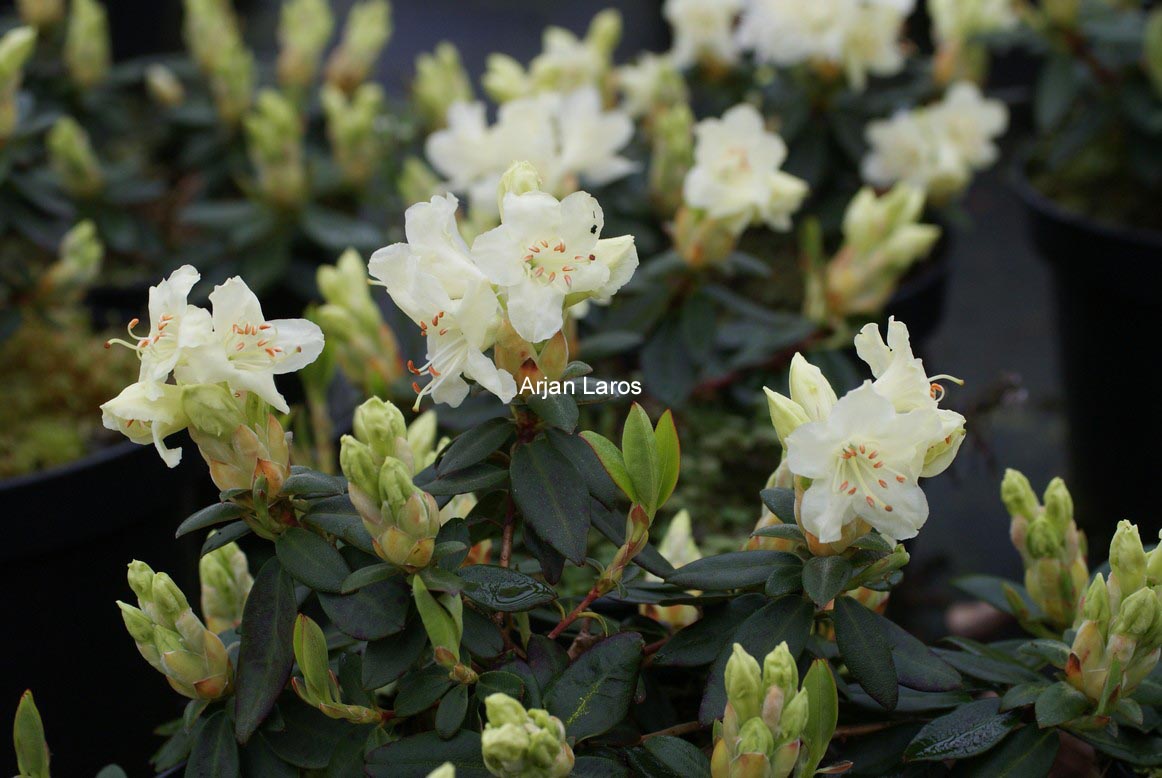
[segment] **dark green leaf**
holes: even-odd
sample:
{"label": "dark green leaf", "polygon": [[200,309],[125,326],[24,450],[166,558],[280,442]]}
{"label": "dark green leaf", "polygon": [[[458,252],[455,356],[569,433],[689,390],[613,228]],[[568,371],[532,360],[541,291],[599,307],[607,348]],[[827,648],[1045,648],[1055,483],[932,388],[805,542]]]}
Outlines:
{"label": "dark green leaf", "polygon": [[760,491],[760,498],[769,511],[786,526],[795,526],[795,515],[794,511],[795,499],[794,490],[789,488],[771,488]]}
{"label": "dark green leaf", "polygon": [[462,645],[473,655],[480,658],[491,658],[499,656],[504,650],[503,639],[499,628],[492,620],[480,613],[470,608],[465,608],[463,614],[463,626]]}
{"label": "dark green leaf", "polygon": [[493,778],[483,763],[479,733],[463,730],[448,740],[443,740],[434,732],[423,733],[390,743],[375,749],[368,756],[366,772],[370,778],[421,778],[449,761],[454,765],[457,778]]}
{"label": "dark green leaf", "polygon": [[445,694],[441,700],[435,716],[435,728],[440,737],[447,739],[453,737],[460,728],[466,715],[468,702],[468,687],[463,684],[457,684]]}
{"label": "dark green leaf", "polygon": [[906,749],[905,758],[911,761],[939,761],[965,758],[985,752],[1002,740],[1008,732],[1019,724],[1020,718],[1016,712],[999,713],[999,698],[987,698],[968,703],[945,715],[930,722],[923,727]]}
{"label": "dark green leaf", "polygon": [[1065,668],[1070,651],[1070,646],[1058,640],[1036,639],[1028,642],[1019,649],[1021,653],[1035,657],[1055,667]]}
{"label": "dark green leaf", "polygon": [[297,613],[297,602],[294,589],[294,580],[282,568],[277,558],[272,558],[263,565],[257,576],[244,606],[241,638],[236,670],[235,733],[239,742],[245,743],[265,719],[288,681],[294,661],[292,642],[294,623]]}
{"label": "dark green leaf", "polygon": [[482,701],[492,693],[502,693],[519,700],[523,698],[525,694],[526,685],[520,676],[512,672],[502,671],[490,671],[480,675],[475,692],[477,697]]}
{"label": "dark green leaf", "polygon": [[566,670],[570,661],[565,648],[555,641],[541,635],[534,634],[530,638],[527,648],[527,657],[529,666],[541,688],[546,688]]}
{"label": "dark green leaf", "polygon": [[1039,77],[1034,97],[1034,117],[1038,127],[1043,131],[1051,129],[1065,116],[1077,95],[1080,83],[1076,75],[1076,64],[1072,56],[1053,56],[1044,66]]}
{"label": "dark green leaf", "polygon": [[443,474],[432,480],[421,483],[417,480],[417,485],[434,496],[452,496],[474,492],[485,493],[503,484],[508,479],[508,471],[496,466],[485,463],[480,463],[456,471]]}
{"label": "dark green leaf", "polygon": [[962,679],[957,671],[938,657],[922,642],[890,620],[876,616],[890,644],[899,682],[903,686],[919,691],[932,692],[950,691],[961,687]]}
{"label": "dark green leaf", "polygon": [[[279,757],[261,735],[252,739],[241,753],[243,774],[247,776],[260,776],[274,778],[299,778],[300,774],[299,768],[288,763]],[[362,752],[359,757],[362,761]]]}
{"label": "dark green leaf", "polygon": [[404,628],[411,597],[402,575],[368,585],[351,594],[341,594],[319,593],[319,601],[328,618],[344,633],[359,640],[374,641],[396,633]]}
{"label": "dark green leaf", "polygon": [[363,587],[389,579],[400,574],[400,569],[393,565],[385,562],[370,565],[354,571],[343,580],[340,587],[340,592],[345,594],[353,592]]}
{"label": "dark green leaf", "polygon": [[526,398],[526,402],[531,410],[545,423],[570,434],[576,428],[579,416],[579,411],[575,397],[567,393],[541,395],[533,393]]}
{"label": "dark green leaf", "polygon": [[640,635],[633,633],[620,633],[600,642],[580,656],[546,691],[546,708],[564,723],[568,734],[579,741],[604,733],[617,724],[625,717],[637,683],[637,675],[642,659],[643,642]]}
{"label": "dark green leaf", "polygon": [[938,648],[933,651],[944,661],[965,675],[991,683],[1002,684],[1017,684],[1042,680],[1042,676],[1034,672],[1014,661],[1007,661],[990,656],[981,656],[962,651],[952,651]]}
{"label": "dark green leaf", "polygon": [[249,534],[252,530],[244,521],[238,521],[227,525],[209,535],[204,542],[200,554],[204,556]]}
{"label": "dark green leaf", "polygon": [[628,778],[629,773],[624,765],[610,758],[583,755],[576,758],[573,769],[570,773],[570,778]]}
{"label": "dark green leaf", "polygon": [[1046,688],[1035,700],[1035,711],[1038,727],[1046,728],[1065,723],[1081,716],[1089,710],[1090,704],[1085,694],[1063,681],[1059,681]]}
{"label": "dark green leaf", "polygon": [[492,565],[472,565],[457,570],[459,577],[473,585],[465,589],[465,595],[473,601],[491,610],[505,612],[521,612],[531,610],[556,599],[556,590],[542,582],[515,570]]}
{"label": "dark green leaf", "polygon": [[354,247],[362,251],[372,251],[385,242],[381,232],[366,221],[349,216],[341,212],[315,205],[307,207],[303,212],[300,222],[303,231],[321,246],[333,252],[341,252],[350,247]]}
{"label": "dark green leaf", "polygon": [[819,607],[823,607],[837,596],[843,590],[852,575],[852,565],[846,558],[839,556],[812,556],[803,564],[802,573],[803,589]]}
{"label": "dark green leaf", "polygon": [[336,495],[345,494],[347,489],[346,479],[340,477],[326,474],[305,467],[292,465],[292,472],[283,485],[282,494],[295,496],[314,495]]}
{"label": "dark green leaf", "polygon": [[891,645],[877,615],[852,598],[846,596],[835,599],[832,615],[840,656],[854,677],[871,697],[889,710],[895,709],[898,698],[898,687],[896,670],[891,651]]}
{"label": "dark green leaf", "polygon": [[338,550],[317,534],[299,527],[291,527],[279,535],[274,547],[284,570],[300,582],[317,591],[332,593],[340,592],[346,579],[350,573],[350,569]]}
{"label": "dark green leaf", "polygon": [[228,502],[222,502],[204,508],[191,515],[180,524],[174,537],[181,537],[191,532],[203,529],[232,520],[237,519],[245,514],[245,509],[236,503]]}
{"label": "dark green leaf", "polygon": [[495,418],[487,421],[461,434],[446,448],[436,466],[436,471],[441,475],[454,472],[483,461],[503,446],[513,434],[513,426],[511,420],[504,418]]}
{"label": "dark green leaf", "polygon": [[1039,682],[1031,682],[1018,684],[1009,688],[1003,696],[1001,701],[1000,710],[1005,711],[1034,704],[1038,698],[1050,684],[1049,680]]}
{"label": "dark green leaf", "polygon": [[793,524],[775,524],[757,529],[751,533],[752,536],[761,537],[770,537],[789,540],[799,544],[805,544],[805,537],[799,527]]}
{"label": "dark green leaf", "polygon": [[526,522],[533,526],[537,535],[575,564],[582,564],[587,550],[587,539],[590,520],[590,499],[588,490],[577,468],[543,437],[539,437],[531,443],[518,448],[513,456],[510,470],[513,497]]}
{"label": "dark green leaf", "polygon": [[219,710],[208,718],[196,734],[184,775],[188,778],[228,778],[241,775],[241,771],[237,744],[234,737],[226,711]]}
{"label": "dark green leaf", "polygon": [[301,518],[301,523],[306,526],[315,528],[337,537],[347,544],[353,546],[370,555],[374,555],[372,540],[350,500],[344,495],[320,500],[312,504]]}
{"label": "dark green leaf", "polygon": [[694,667],[711,663],[720,655],[738,626],[764,604],[764,598],[756,594],[745,594],[719,606],[707,610],[699,621],[679,631],[655,653],[653,664],[659,666]]}
{"label": "dark green leaf", "polygon": [[1022,600],[1034,615],[1040,614],[1040,610],[1032,601],[1024,587],[997,577],[985,575],[970,575],[957,578],[952,581],[953,586],[993,606],[1006,613],[1012,614],[1012,609],[1003,592],[1003,587],[1007,585],[1013,588],[1020,596]]}
{"label": "dark green leaf", "polygon": [[363,658],[362,675],[364,689],[376,689],[398,680],[420,657],[427,644],[427,633],[416,623],[413,627],[386,638],[368,643]]}
{"label": "dark green leaf", "polygon": [[959,762],[952,773],[957,778],[1045,778],[1053,765],[1060,745],[1060,737],[1055,729],[1043,730],[1027,725],[1007,736],[1000,744],[981,756]]}
{"label": "dark green leaf", "polygon": [[631,756],[636,774],[648,778],[708,778],[710,774],[710,764],[705,754],[695,745],[678,737],[668,736],[655,736],[647,739]]}
{"label": "dark green leaf", "polygon": [[722,590],[758,585],[765,582],[775,568],[791,564],[789,557],[798,558],[786,552],[755,550],[730,552],[690,562],[666,577],[666,582],[685,589]]}
{"label": "dark green leaf", "polygon": [[764,591],[768,597],[775,598],[785,595],[800,592],[803,587],[803,563],[800,558],[792,554],[786,553],[774,566],[765,584]]}
{"label": "dark green leaf", "polygon": [[454,683],[449,677],[447,668],[437,665],[433,665],[405,676],[400,680],[399,687],[393,706],[397,715],[401,717],[413,716],[426,710],[436,703]]}
{"label": "dark green leaf", "polygon": [[1077,732],[1076,734],[1104,754],[1138,767],[1155,767],[1162,766],[1162,739],[1157,736],[1138,733],[1127,727],[1119,727],[1115,736],[1112,728],[1095,732]]}

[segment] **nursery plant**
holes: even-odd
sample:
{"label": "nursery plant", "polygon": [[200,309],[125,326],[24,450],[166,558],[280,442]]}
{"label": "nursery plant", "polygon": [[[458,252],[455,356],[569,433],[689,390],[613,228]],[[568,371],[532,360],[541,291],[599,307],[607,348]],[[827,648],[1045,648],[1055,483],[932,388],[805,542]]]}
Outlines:
{"label": "nursery plant", "polygon": [[[199,274],[184,267],[151,289],[149,333],[123,344],[140,357],[140,378],[103,406],[105,424],[156,450],[171,466],[184,454],[166,439],[186,428],[222,494],[176,529],[204,536],[199,607],[148,560],[130,562],[121,616],[138,652],[188,704],[154,759],[155,769],[195,775],[277,775],[326,770],[333,775],[448,776],[673,775],[754,776],[956,770],[979,774],[1047,775],[1059,754],[1087,742],[1095,765],[1157,766],[1157,664],[1162,628],[1155,559],[1126,521],[1111,544],[1109,573],[1090,577],[1069,494],[1058,479],[1039,500],[1023,476],[1010,472],[1001,491],[1027,575],[1024,585],[975,577],[964,588],[1014,615],[1031,636],[987,645],[953,637],[932,649],[878,613],[907,569],[906,547],[930,518],[922,481],[948,469],[965,435],[965,417],[941,406],[947,376],[932,375],[912,351],[904,322],[863,326],[853,344],[871,377],[841,397],[804,355],[792,359],[788,395],[766,390],[769,413],[784,453],[756,500],[763,515],[735,550],[700,557],[692,545],[690,515],[669,516],[668,504],[680,477],[681,448],[672,413],[630,404],[613,439],[579,427],[579,406],[595,402],[625,408],[626,396],[571,356],[563,329],[567,308],[588,297],[617,295],[639,265],[633,236],[608,236],[600,203],[584,190],[558,200],[520,164],[500,179],[500,225],[467,242],[457,229],[455,197],[436,197],[407,210],[407,241],[376,251],[368,268],[427,341],[422,367],[410,361],[417,401],[455,406],[473,391],[489,396],[499,414],[450,440],[438,442],[430,418],[407,425],[405,411],[377,397],[363,402],[340,446],[341,476],[293,464],[290,437],[274,413],[288,409],[274,376],[306,369],[324,351],[323,331],[304,319],[268,319],[243,280],[230,278],[209,293],[210,311],[188,302]],[[41,721],[29,694],[17,713],[16,744],[21,775],[48,775],[54,724]],[[581,570],[585,587],[564,587],[565,570]],[[267,559],[253,570],[240,541]]]}

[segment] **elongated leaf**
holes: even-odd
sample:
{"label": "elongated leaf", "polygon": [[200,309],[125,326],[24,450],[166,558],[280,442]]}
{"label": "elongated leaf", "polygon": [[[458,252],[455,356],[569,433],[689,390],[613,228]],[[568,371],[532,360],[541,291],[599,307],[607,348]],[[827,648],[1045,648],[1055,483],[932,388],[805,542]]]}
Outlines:
{"label": "elongated leaf", "polygon": [[237,664],[234,724],[237,741],[245,743],[265,719],[288,681],[294,660],[292,637],[297,608],[293,579],[282,568],[277,558],[271,558],[260,569],[244,606],[242,632]]}
{"label": "elongated leaf", "polygon": [[634,402],[623,426],[622,445],[622,453],[628,473],[639,501],[651,516],[657,506],[657,497],[659,490],[659,458],[652,424],[646,411],[638,404]]}
{"label": "elongated leaf", "polygon": [[463,612],[463,626],[462,645],[472,654],[477,657],[490,659],[498,656],[504,651],[504,644],[500,629],[491,619],[471,608],[465,608]]}
{"label": "elongated leaf", "polygon": [[838,717],[838,697],[833,675],[827,661],[823,659],[815,659],[803,680],[802,688],[807,691],[809,713],[807,726],[802,735],[803,742],[806,747],[801,774],[805,776],[812,776],[823,758],[836,728]]}
{"label": "elongated leaf", "polygon": [[222,502],[211,505],[196,512],[183,521],[176,530],[175,537],[181,537],[192,532],[203,529],[237,519],[245,514],[245,509],[236,503],[228,502]]}
{"label": "elongated leaf", "polygon": [[654,654],[653,664],[659,666],[694,667],[709,664],[721,653],[738,626],[764,604],[764,598],[756,594],[746,594],[705,612],[701,620],[679,631]]}
{"label": "elongated leaf", "polygon": [[364,689],[376,689],[398,680],[419,658],[427,644],[427,636],[423,629],[418,628],[419,624],[413,624],[413,628],[405,629],[394,635],[367,644],[362,667],[362,681]]}
{"label": "elongated leaf", "polygon": [[852,575],[852,564],[842,556],[812,556],[803,564],[802,573],[803,589],[819,607],[823,607],[837,596],[844,588]]}
{"label": "elongated leaf", "polygon": [[[710,764],[708,758],[698,747],[683,739],[671,736],[656,736],[648,738],[639,748],[633,749],[627,753],[634,775],[644,778],[702,778],[710,775]],[[608,771],[594,775],[608,776],[615,773]]]}
{"label": "elongated leaf", "polygon": [[1155,767],[1162,766],[1162,738],[1155,735],[1145,735],[1134,731],[1127,727],[1119,727],[1116,736],[1111,728],[1094,732],[1080,732],[1076,734],[1104,754],[1138,767]]}
{"label": "elongated leaf", "polygon": [[1065,723],[1081,716],[1086,713],[1090,706],[1088,699],[1083,693],[1063,681],[1052,684],[1037,697],[1035,704],[1035,713],[1039,727],[1046,728]]}
{"label": "elongated leaf", "polygon": [[1023,683],[1013,686],[1003,695],[1000,707],[1001,712],[1034,704],[1039,697],[1051,683],[1047,681]]}
{"label": "elongated leaf", "polygon": [[364,526],[360,517],[346,496],[323,499],[312,505],[301,518],[301,523],[305,526],[314,528],[335,536],[352,546],[370,555],[375,555],[371,537]]}
{"label": "elongated leaf", "polygon": [[340,495],[346,493],[347,487],[345,478],[326,474],[305,467],[292,465],[292,473],[285,481],[281,490],[283,494],[299,496],[310,495]]}
{"label": "elongated leaf", "polygon": [[433,665],[405,676],[399,683],[399,690],[395,698],[394,709],[397,715],[402,717],[413,716],[426,710],[436,703],[455,682],[449,678],[447,669],[437,665]]}
{"label": "elongated leaf", "polygon": [[370,565],[354,571],[343,580],[339,590],[343,595],[356,591],[361,588],[400,575],[400,569],[389,563],[384,562]]}
{"label": "elongated leaf", "polygon": [[368,585],[351,594],[339,594],[319,593],[319,602],[328,617],[344,633],[359,640],[377,640],[396,633],[404,628],[411,598],[402,576],[398,576]]}
{"label": "elongated leaf", "polygon": [[513,497],[526,522],[533,526],[537,535],[575,564],[581,564],[585,557],[590,519],[590,499],[588,490],[577,468],[543,437],[539,437],[529,444],[518,448],[513,456],[510,470]]}
{"label": "elongated leaf", "polygon": [[889,710],[895,709],[898,698],[898,687],[896,670],[891,651],[891,645],[876,615],[852,598],[846,596],[835,599],[832,615],[840,656],[854,677],[871,697]]}
{"label": "elongated leaf", "polygon": [[502,485],[508,479],[508,472],[502,468],[486,463],[480,463],[456,471],[441,475],[434,479],[421,484],[417,478],[417,485],[434,496],[452,496],[474,492],[484,493]]}
{"label": "elongated leaf", "polygon": [[542,582],[513,569],[490,565],[472,565],[458,570],[459,577],[474,585],[465,589],[465,596],[491,610],[505,612],[518,612],[527,611],[556,599],[556,590]]}
{"label": "elongated leaf", "polygon": [[594,432],[584,431],[579,434],[591,447],[604,468],[612,480],[631,501],[637,501],[636,492],[628,472],[621,452],[613,442]]}
{"label": "elongated leaf", "polygon": [[799,544],[805,544],[805,537],[799,527],[793,524],[776,524],[760,528],[752,532],[752,536],[761,537],[770,537],[789,540]]}
{"label": "elongated leaf", "polygon": [[424,777],[447,762],[453,763],[457,778],[492,778],[491,773],[484,767],[481,751],[480,734],[466,730],[462,730],[450,739],[444,741],[433,731],[409,737],[381,746],[370,753],[367,759],[366,774],[372,778],[403,778],[407,776]]}
{"label": "elongated leaf", "polygon": [[241,775],[241,771],[238,748],[225,711],[219,710],[207,719],[196,735],[185,772],[186,778],[231,778]]}
{"label": "elongated leaf", "polygon": [[338,593],[351,571],[340,552],[320,536],[308,530],[293,526],[281,534],[275,544],[275,549],[284,570],[297,580],[315,590],[323,592]]}
{"label": "elongated leaf", "polygon": [[719,591],[756,585],[764,583],[776,567],[783,567],[792,563],[788,557],[798,560],[794,555],[777,551],[756,550],[731,552],[704,558],[688,563],[666,577],[667,583],[686,589],[715,590]]}
{"label": "elongated leaf", "polygon": [[602,641],[581,655],[552,685],[547,691],[545,700],[547,709],[564,723],[568,735],[580,741],[604,733],[620,722],[626,715],[638,681],[637,675],[642,659],[643,642],[640,635],[633,633],[620,633]]}
{"label": "elongated leaf", "polygon": [[1016,712],[999,713],[1000,700],[996,698],[987,698],[968,703],[945,715],[930,722],[923,727],[906,749],[905,758],[911,761],[938,761],[970,757],[984,752],[996,745],[1014,728],[1019,724],[1020,718]]}
{"label": "elongated leaf", "polygon": [[1056,729],[1040,730],[1034,726],[1025,725],[1006,737],[999,745],[980,756],[958,763],[953,773],[958,778],[1043,778],[1048,775],[1055,761],[1060,744],[1060,737]]}
{"label": "elongated leaf", "polygon": [[576,428],[579,416],[579,411],[576,400],[573,395],[565,393],[542,395],[533,393],[526,398],[529,407],[544,423],[570,434]]}
{"label": "elongated leaf", "polygon": [[803,587],[803,561],[798,557],[787,552],[775,565],[765,583],[764,590],[768,597],[774,598],[799,592]]}
{"label": "elongated leaf", "polygon": [[445,694],[441,700],[435,716],[435,728],[440,737],[447,739],[452,737],[456,734],[463,722],[467,711],[468,699],[468,687],[463,684],[457,684]]}
{"label": "elongated leaf", "polygon": [[513,426],[511,420],[504,418],[495,418],[487,421],[457,437],[445,450],[436,465],[436,472],[441,475],[451,473],[481,462],[504,445],[513,434]]}
{"label": "elongated leaf", "polygon": [[249,534],[252,530],[244,521],[238,521],[227,525],[209,535],[204,542],[200,552],[204,556]]}
{"label": "elongated leaf", "polygon": [[1034,617],[1041,616],[1041,611],[1032,600],[1023,586],[994,576],[982,575],[967,575],[955,579],[951,582],[956,588],[982,600],[1004,612],[1013,614],[1013,610],[1003,591],[1006,585],[1014,589],[1019,595],[1025,606]]}
{"label": "elongated leaf", "polygon": [[665,504],[672,494],[679,480],[680,468],[680,443],[671,410],[667,410],[659,420],[655,430],[655,436],[659,465],[659,490],[656,503],[659,507]]}
{"label": "elongated leaf", "polygon": [[771,488],[760,491],[760,498],[766,507],[785,525],[794,527],[794,507],[795,501],[794,490],[789,488]]}
{"label": "elongated leaf", "polygon": [[919,640],[895,623],[876,614],[880,624],[890,643],[899,683],[914,690],[929,692],[951,691],[962,687],[963,680],[956,670],[938,657]]}

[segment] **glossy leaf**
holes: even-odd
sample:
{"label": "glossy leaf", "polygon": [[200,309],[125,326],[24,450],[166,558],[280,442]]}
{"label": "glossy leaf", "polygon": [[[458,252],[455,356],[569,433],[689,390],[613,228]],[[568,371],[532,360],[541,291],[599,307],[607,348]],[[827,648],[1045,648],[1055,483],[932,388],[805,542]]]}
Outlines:
{"label": "glossy leaf", "polygon": [[1021,721],[1017,712],[999,713],[999,698],[986,698],[969,703],[926,724],[911,742],[905,752],[905,758],[911,761],[941,761],[949,759],[961,759],[983,753],[997,744]]}
{"label": "glossy leaf", "polygon": [[655,438],[658,457],[659,471],[659,489],[656,503],[659,508],[668,501],[678,483],[680,471],[680,458],[681,450],[678,436],[671,411],[667,410],[658,421],[655,431]]}
{"label": "glossy leaf", "polygon": [[539,437],[529,444],[518,448],[513,456],[510,470],[513,497],[526,522],[533,526],[539,537],[577,565],[583,562],[587,549],[587,539],[590,520],[590,499],[588,490],[577,468],[543,437]]}
{"label": "glossy leaf", "polygon": [[657,508],[657,497],[659,490],[659,458],[652,424],[646,411],[635,402],[631,407],[623,428],[622,441],[622,454],[625,461],[625,465],[639,502],[651,516]]}
{"label": "glossy leaf", "polygon": [[643,640],[637,633],[619,633],[598,643],[579,657],[546,691],[545,701],[548,711],[562,720],[569,736],[579,741],[604,733],[621,721],[626,715],[638,681],[637,675],[642,659]]}
{"label": "glossy leaf", "polygon": [[458,575],[472,585],[463,590],[469,599],[491,610],[505,612],[521,612],[531,610],[556,599],[556,593],[553,588],[529,576],[512,569],[491,565],[472,565],[458,570]]}
{"label": "glossy leaf", "polygon": [[760,498],[769,511],[773,514],[786,526],[795,526],[795,516],[794,512],[795,498],[794,489],[777,487],[760,490]]}
{"label": "glossy leaf", "polygon": [[511,420],[504,418],[496,418],[487,421],[461,434],[445,449],[436,465],[436,472],[441,475],[451,473],[482,462],[507,442],[513,434],[513,426]]}
{"label": "glossy leaf", "polygon": [[637,502],[636,492],[632,483],[621,452],[614,443],[599,434],[588,431],[584,431],[579,434],[593,450],[603,467],[614,482],[631,501]]}
{"label": "glossy leaf", "polygon": [[1085,694],[1063,681],[1058,681],[1047,688],[1037,697],[1034,708],[1038,726],[1042,728],[1047,728],[1068,722],[1085,714],[1090,709],[1090,703]]}
{"label": "glossy leaf", "polygon": [[792,563],[788,557],[797,558],[787,552],[761,550],[729,552],[687,563],[666,578],[667,583],[686,589],[697,589],[706,591],[739,588],[763,584],[775,569]]}
{"label": "glossy leaf", "polygon": [[802,566],[802,579],[803,589],[817,606],[824,607],[842,591],[852,576],[852,565],[846,558],[839,556],[811,556]]}
{"label": "glossy leaf", "polygon": [[257,575],[244,607],[241,639],[236,668],[236,686],[234,720],[235,734],[239,742],[245,743],[265,719],[288,681],[294,661],[292,638],[297,609],[293,578],[282,569],[276,557],[265,562]]}
{"label": "glossy leaf", "polygon": [[333,593],[339,593],[350,572],[348,565],[337,549],[317,534],[299,527],[291,527],[280,535],[275,544],[275,549],[283,569],[298,581],[317,591]]}
{"label": "glossy leaf", "polygon": [[832,615],[840,655],[854,677],[868,694],[887,709],[895,709],[898,698],[898,687],[896,670],[891,651],[891,645],[877,615],[850,597],[845,596],[835,599]]}
{"label": "glossy leaf", "polygon": [[959,762],[952,774],[958,778],[1043,778],[1048,775],[1055,761],[1060,745],[1060,736],[1056,729],[1040,730],[1036,726],[1026,725],[1010,734],[998,745],[981,756]]}
{"label": "glossy leaf", "polygon": [[410,601],[410,593],[404,584],[402,575],[368,585],[351,594],[339,594],[319,593],[319,602],[327,616],[344,633],[359,640],[377,640],[396,633],[404,628]]}
{"label": "glossy leaf", "polygon": [[435,728],[440,737],[447,739],[453,737],[459,730],[467,713],[468,699],[468,687],[463,684],[457,684],[446,693],[441,700],[435,716]]}
{"label": "glossy leaf", "polygon": [[245,514],[245,508],[233,502],[220,502],[202,509],[191,515],[180,524],[175,533],[175,537],[180,537],[195,531],[238,519]]}

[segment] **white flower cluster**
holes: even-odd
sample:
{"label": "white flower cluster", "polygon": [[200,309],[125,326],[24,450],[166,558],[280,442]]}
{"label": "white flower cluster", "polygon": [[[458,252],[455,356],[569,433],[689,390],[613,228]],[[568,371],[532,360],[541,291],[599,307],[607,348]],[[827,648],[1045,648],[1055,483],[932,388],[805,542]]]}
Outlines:
{"label": "white flower cluster", "polygon": [[543,191],[503,194],[501,225],[477,237],[469,249],[456,224],[457,201],[454,196],[438,196],[409,208],[405,215],[407,241],[379,249],[369,261],[369,273],[383,285],[397,306],[419,326],[427,339],[427,363],[412,372],[431,377],[426,387],[415,384],[418,404],[427,393],[436,401],[458,406],[468,393],[467,377],[508,403],[518,392],[513,375],[497,366],[484,353],[493,346],[506,316],[515,333],[533,345],[550,339],[562,329],[565,306],[587,299],[607,300],[629,280],[639,262],[632,236],[602,240],[603,212],[596,200],[586,192],[576,192],[560,200]]}
{"label": "white flower cluster", "polygon": [[187,303],[188,297],[201,275],[187,264],[149,291],[149,332],[143,336],[132,332],[137,320],[130,323],[129,331],[133,341],[117,340],[109,341],[136,350],[141,362],[139,379],[101,407],[104,426],[142,444],[153,443],[170,468],[179,463],[182,451],[165,447],[164,438],[188,426],[181,399],[183,385],[226,384],[232,392],[252,392],[284,414],[290,409],[275,385],[274,376],[296,371],[313,362],[323,350],[324,340],[320,327],[304,319],[265,320],[258,298],[238,276],[216,287],[209,297],[212,311]]}
{"label": "white flower cluster", "polygon": [[632,137],[634,129],[630,117],[618,110],[604,111],[600,94],[594,87],[585,87],[566,94],[549,92],[505,102],[499,109],[496,122],[489,126],[484,103],[454,103],[447,113],[447,127],[428,137],[424,151],[431,165],[446,179],[445,186],[449,191],[467,195],[474,213],[497,215],[496,190],[502,174],[517,160],[530,160],[542,177],[544,189],[560,197],[576,191],[582,183],[599,187],[635,171],[635,164],[620,154]]}
{"label": "white flower cluster", "polygon": [[670,55],[675,66],[685,69],[702,62],[732,64],[738,60],[738,52],[733,30],[736,18],[743,7],[743,0],[666,0],[663,12],[673,31],[673,43]]}
{"label": "white flower cluster", "polygon": [[758,111],[750,104],[739,104],[726,112],[722,117],[703,120],[696,126],[695,163],[685,178],[683,193],[686,204],[705,211],[709,217],[728,222],[736,233],[760,221],[777,230],[788,230],[791,226],[791,216],[801,205],[808,192],[806,182],[779,170],[787,155],[787,147],[779,136],[767,130]]}
{"label": "white flower cluster", "polygon": [[940,42],[965,41],[976,36],[1012,29],[1020,22],[1015,7],[1014,0],[928,0],[927,9],[933,25],[934,36]]}
{"label": "white flower cluster", "polygon": [[797,354],[791,364],[790,398],[766,389],[772,420],[786,451],[786,465],[796,477],[812,479],[802,498],[801,525],[825,544],[842,540],[845,529],[860,519],[894,541],[914,537],[928,518],[928,504],[918,479],[938,475],[951,464],[965,436],[963,415],[938,407],[944,391],[935,381],[948,376],[928,377],[921,360],[913,356],[906,324],[890,319],[886,344],[876,324],[867,324],[855,338],[856,351],[875,377],[839,399],[821,371]]}
{"label": "white flower cluster", "polygon": [[940,102],[912,110],[897,112],[892,118],[870,122],[865,132],[870,148],[862,163],[862,176],[869,183],[883,188],[902,180],[926,191],[931,199],[942,200],[959,193],[970,183],[973,173],[994,164],[999,154],[995,141],[1008,127],[1008,109],[1000,100],[985,98],[972,82],[957,82],[951,86]]}

